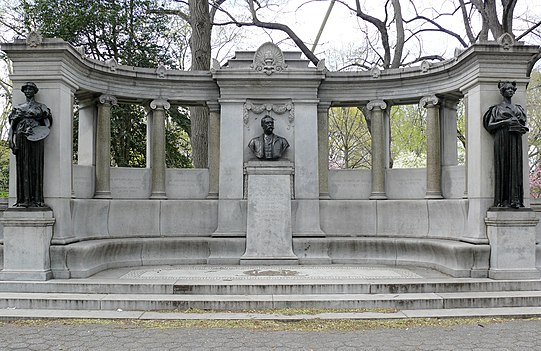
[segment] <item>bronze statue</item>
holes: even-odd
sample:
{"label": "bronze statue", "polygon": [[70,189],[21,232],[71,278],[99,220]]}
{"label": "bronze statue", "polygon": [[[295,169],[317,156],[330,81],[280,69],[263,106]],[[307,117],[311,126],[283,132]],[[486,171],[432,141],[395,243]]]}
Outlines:
{"label": "bronze statue", "polygon": [[524,197],[522,136],[529,130],[526,126],[526,113],[523,107],[512,103],[511,99],[517,89],[515,82],[500,82],[498,85],[500,92],[504,99],[501,103],[490,107],[483,117],[484,126],[487,131],[494,135],[494,163],[495,175],[494,180],[495,184],[494,207],[511,208],[517,208],[524,207],[523,200]]}
{"label": "bronze statue", "polygon": [[274,120],[271,116],[267,115],[261,119],[261,126],[264,132],[262,135],[251,139],[248,145],[250,149],[258,159],[269,160],[274,160],[279,159],[289,146],[289,144],[286,139],[273,133],[274,127]]}
{"label": "bronze statue", "polygon": [[49,135],[49,129],[52,124],[52,118],[50,110],[46,105],[36,102],[34,96],[39,90],[35,83],[31,82],[27,82],[22,86],[21,91],[26,95],[26,102],[15,106],[9,116],[10,129],[9,130],[9,146],[15,156],[16,162],[17,200],[15,206],[20,207],[44,207],[43,184],[44,154],[44,139]]}

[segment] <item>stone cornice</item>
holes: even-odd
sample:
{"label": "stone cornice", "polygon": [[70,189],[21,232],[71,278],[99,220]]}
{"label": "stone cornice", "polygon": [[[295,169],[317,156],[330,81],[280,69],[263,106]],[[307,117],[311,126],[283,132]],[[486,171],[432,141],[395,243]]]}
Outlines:
{"label": "stone cornice", "polygon": [[[455,58],[447,61],[397,69],[381,70],[375,76],[372,71],[356,72],[331,72],[301,65],[302,60],[286,59],[288,69],[269,75],[242,67],[251,53],[242,53],[239,64],[208,71],[197,72],[173,70],[154,68],[141,68],[119,65],[112,61],[104,62],[88,58],[79,50],[59,39],[44,39],[32,47],[24,40],[17,40],[13,43],[2,44],[2,48],[13,62],[14,72],[11,77],[16,85],[29,80],[39,83],[60,80],[71,86],[79,94],[113,94],[121,102],[131,102],[138,103],[160,97],[175,104],[194,105],[204,105],[208,101],[216,101],[220,98],[239,99],[249,96],[253,98],[292,98],[309,99],[318,98],[324,104],[359,106],[373,100],[385,100],[392,104],[407,103],[418,103],[422,97],[436,93],[441,98],[459,99],[472,86],[481,82],[496,82],[500,80],[511,79],[521,83],[528,82],[528,68],[534,56],[538,51],[538,47],[515,44],[504,46],[497,42],[488,42],[474,45],[457,54]],[[274,91],[280,91],[280,97],[267,95],[271,86]],[[290,58],[295,54],[284,53]]]}
{"label": "stone cornice", "polygon": [[165,76],[160,74],[156,68],[145,68],[117,65],[112,69],[111,62],[104,62],[85,57],[76,49],[67,43],[59,39],[44,39],[42,43],[34,47],[27,46],[25,40],[17,40],[13,43],[2,44],[1,48],[6,52],[13,63],[14,69],[11,79],[16,83],[30,80],[38,83],[42,82],[62,80],[71,86],[80,93],[94,93],[98,95],[105,92],[117,97],[120,102],[141,102],[161,97],[180,104],[193,105],[204,105],[206,101],[218,99],[219,93],[218,88],[209,71],[191,71],[169,70]]}

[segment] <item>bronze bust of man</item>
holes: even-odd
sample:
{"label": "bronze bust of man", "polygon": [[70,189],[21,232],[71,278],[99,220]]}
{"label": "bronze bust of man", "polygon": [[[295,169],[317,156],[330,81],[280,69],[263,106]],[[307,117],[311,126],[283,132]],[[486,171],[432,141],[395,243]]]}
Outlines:
{"label": "bronze bust of man", "polygon": [[278,160],[289,146],[289,144],[286,139],[273,133],[274,127],[274,120],[271,116],[267,115],[261,119],[261,126],[264,132],[263,134],[250,140],[248,146],[250,149],[258,159],[267,160]]}

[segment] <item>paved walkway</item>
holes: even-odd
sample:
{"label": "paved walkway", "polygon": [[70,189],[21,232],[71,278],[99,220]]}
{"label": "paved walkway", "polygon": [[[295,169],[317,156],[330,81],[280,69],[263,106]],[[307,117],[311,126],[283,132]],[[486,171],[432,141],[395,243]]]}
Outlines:
{"label": "paved walkway", "polygon": [[472,324],[443,327],[414,327],[399,329],[389,329],[385,328],[344,332],[332,331],[303,332],[295,331],[269,331],[242,329],[197,328],[153,328],[128,322],[124,324],[107,324],[47,322],[40,321],[35,325],[9,322],[0,324],[0,344],[2,350],[146,350],[238,350],[337,350],[341,351],[354,350],[375,350],[379,351],[414,350],[537,350],[541,349],[541,320],[510,320],[500,323]]}

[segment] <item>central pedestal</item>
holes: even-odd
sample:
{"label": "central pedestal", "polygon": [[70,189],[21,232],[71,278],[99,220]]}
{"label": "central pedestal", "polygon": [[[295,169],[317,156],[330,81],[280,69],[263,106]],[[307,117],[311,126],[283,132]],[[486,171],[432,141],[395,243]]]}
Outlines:
{"label": "central pedestal", "polygon": [[252,161],[247,163],[245,168],[247,177],[247,217],[246,250],[240,260],[240,264],[275,264],[279,265],[286,264],[298,264],[298,259],[293,252],[291,214],[291,202],[292,176],[294,172],[293,164],[288,161]]}

